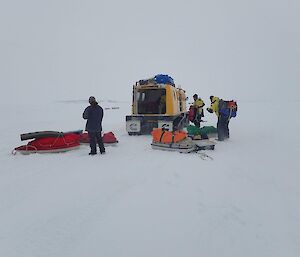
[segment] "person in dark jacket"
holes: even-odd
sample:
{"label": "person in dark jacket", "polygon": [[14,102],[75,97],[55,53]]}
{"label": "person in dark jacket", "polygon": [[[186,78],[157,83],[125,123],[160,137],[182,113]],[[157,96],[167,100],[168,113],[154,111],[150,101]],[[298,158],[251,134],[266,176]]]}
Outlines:
{"label": "person in dark jacket", "polygon": [[97,154],[97,147],[96,143],[98,143],[100,149],[100,153],[103,154],[105,153],[105,150],[101,134],[102,128],[103,110],[101,106],[99,106],[95,98],[96,97],[91,96],[89,99],[90,106],[89,106],[84,110],[83,115],[83,119],[87,119],[86,126],[86,130],[88,133],[90,141],[90,145],[91,151],[88,155],[93,155]]}

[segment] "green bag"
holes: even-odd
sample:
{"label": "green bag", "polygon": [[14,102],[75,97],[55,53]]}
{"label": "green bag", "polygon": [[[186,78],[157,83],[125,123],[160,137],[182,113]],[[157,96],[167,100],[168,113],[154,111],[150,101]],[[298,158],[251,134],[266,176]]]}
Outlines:
{"label": "green bag", "polygon": [[213,134],[217,133],[217,128],[216,128],[213,126],[205,126],[201,128],[200,129],[202,134],[207,134],[205,135],[209,134]]}
{"label": "green bag", "polygon": [[213,126],[206,126],[199,128],[193,125],[189,125],[187,128],[188,134],[191,135],[195,136],[198,135],[205,136],[209,134],[213,134],[217,133],[217,129]]}

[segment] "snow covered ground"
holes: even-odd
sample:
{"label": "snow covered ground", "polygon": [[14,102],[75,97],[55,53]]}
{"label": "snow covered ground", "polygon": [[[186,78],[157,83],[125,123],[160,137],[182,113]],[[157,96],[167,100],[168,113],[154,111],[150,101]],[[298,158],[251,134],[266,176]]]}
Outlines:
{"label": "snow covered ground", "polygon": [[[300,255],[299,152],[300,140],[297,134],[300,129],[300,120],[296,119],[298,102],[288,102],[283,108],[274,102],[263,102],[239,101],[239,114],[230,124],[231,138],[226,142],[219,142],[214,152],[206,151],[215,159],[203,161],[197,154],[184,154],[152,150],[150,146],[151,136],[127,136],[125,129],[125,115],[130,113],[130,101],[122,102],[101,102],[103,107],[119,106],[120,110],[105,110],[104,131],[114,131],[119,141],[118,147],[107,147],[107,155],[88,156],[89,146],[83,146],[71,152],[56,154],[11,155],[11,149],[22,144],[18,134],[41,130],[55,130],[64,131],[82,129],[85,123],[81,116],[86,103],[79,101],[60,101],[41,104],[17,104],[9,108],[1,104],[0,113],[2,121],[0,134],[0,256],[11,257],[30,257],[35,256],[52,257],[63,256],[148,257],[161,256],[180,257],[184,256],[229,257],[282,257],[296,257]],[[208,124],[214,124],[215,117],[207,113]]]}
{"label": "snow covered ground", "polygon": [[[299,182],[300,122],[299,118],[300,72],[300,2],[296,0],[217,0],[211,1],[137,0],[115,1],[102,0],[68,1],[11,0],[1,2],[0,9],[0,251],[0,257],[257,257],[300,257],[300,191]],[[212,94],[228,100],[235,98],[239,105],[238,117],[232,120],[230,125],[231,137],[229,141],[218,143],[214,152],[208,152],[215,159],[203,161],[197,154],[184,154],[151,150],[151,136],[128,137],[125,130],[125,115],[130,114],[132,85],[137,80],[151,77],[159,73],[168,74],[191,96],[197,92],[208,105],[208,97]],[[89,146],[83,146],[78,150],[61,154],[10,155],[13,148],[22,144],[19,137],[21,133],[44,130],[70,131],[84,128],[85,124],[81,116],[90,95],[95,95],[103,107],[120,106],[115,110],[106,110],[103,125],[104,131],[114,131],[119,141],[118,147],[107,147],[107,155],[88,156]],[[215,116],[206,113],[207,125],[216,125]]]}

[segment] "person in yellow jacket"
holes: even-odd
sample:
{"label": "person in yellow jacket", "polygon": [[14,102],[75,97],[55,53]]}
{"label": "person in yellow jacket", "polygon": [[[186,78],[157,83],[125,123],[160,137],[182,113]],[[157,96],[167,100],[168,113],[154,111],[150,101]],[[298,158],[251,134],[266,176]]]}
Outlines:
{"label": "person in yellow jacket", "polygon": [[214,96],[210,96],[211,104],[210,108],[207,108],[207,111],[211,113],[215,113],[217,115],[218,119],[217,126],[218,140],[221,141],[222,141],[229,138],[229,122],[230,118],[228,116],[224,115],[222,115],[219,111],[219,104],[220,100],[218,97]]}
{"label": "person in yellow jacket", "polygon": [[196,125],[194,126],[200,127],[200,122],[202,121],[202,117],[204,117],[204,113],[203,108],[205,105],[204,101],[200,98],[199,98],[197,94],[195,94],[193,95],[194,103],[192,105],[196,110],[195,117],[193,123]]}
{"label": "person in yellow jacket", "polygon": [[211,105],[210,108],[207,108],[207,111],[211,113],[215,113],[217,116],[218,118],[219,116],[219,103],[220,99],[218,97],[214,96],[210,96]]}

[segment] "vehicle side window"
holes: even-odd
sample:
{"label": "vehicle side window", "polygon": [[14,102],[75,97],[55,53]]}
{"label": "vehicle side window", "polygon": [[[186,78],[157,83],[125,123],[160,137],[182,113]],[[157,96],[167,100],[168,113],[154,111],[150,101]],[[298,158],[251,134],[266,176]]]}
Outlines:
{"label": "vehicle side window", "polygon": [[138,98],[137,96],[138,101],[144,101],[145,99],[145,92],[138,92]]}

